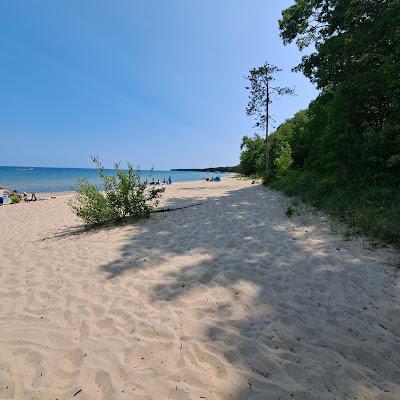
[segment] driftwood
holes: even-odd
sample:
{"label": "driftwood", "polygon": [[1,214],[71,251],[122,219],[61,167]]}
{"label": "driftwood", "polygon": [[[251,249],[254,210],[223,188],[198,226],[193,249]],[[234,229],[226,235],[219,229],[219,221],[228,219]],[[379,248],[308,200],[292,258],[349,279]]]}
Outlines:
{"label": "driftwood", "polygon": [[198,206],[203,204],[201,203],[195,203],[197,204],[193,204],[185,206],[173,208],[163,208],[151,211],[153,212],[151,213],[158,213],[174,211],[182,209],[186,209],[186,208]]}

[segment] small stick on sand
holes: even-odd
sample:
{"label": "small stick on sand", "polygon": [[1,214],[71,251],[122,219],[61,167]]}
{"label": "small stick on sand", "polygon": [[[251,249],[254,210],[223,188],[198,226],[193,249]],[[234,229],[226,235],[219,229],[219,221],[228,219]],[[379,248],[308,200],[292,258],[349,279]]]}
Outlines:
{"label": "small stick on sand", "polygon": [[197,204],[193,204],[185,206],[174,208],[164,208],[152,211],[154,213],[159,213],[173,211],[183,209],[200,205],[202,205],[202,203],[195,203]]}

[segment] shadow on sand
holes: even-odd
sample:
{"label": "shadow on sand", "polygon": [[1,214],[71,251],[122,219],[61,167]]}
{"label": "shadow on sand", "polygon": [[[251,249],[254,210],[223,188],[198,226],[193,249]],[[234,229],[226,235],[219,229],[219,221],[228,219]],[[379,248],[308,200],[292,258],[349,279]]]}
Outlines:
{"label": "shadow on sand", "polygon": [[[398,323],[399,296],[393,290],[397,281],[397,271],[380,265],[375,254],[362,249],[355,255],[353,250],[357,243],[339,244],[338,240],[321,229],[311,232],[298,217],[289,220],[284,214],[287,199],[258,185],[228,192],[223,197],[185,198],[183,189],[182,198],[169,200],[167,207],[175,207],[200,202],[196,207],[153,216],[150,221],[140,225],[138,234],[133,235],[122,248],[120,258],[100,268],[108,279],[117,279],[123,275],[158,270],[157,275],[140,293],[155,307],[165,308],[191,304],[189,309],[182,309],[182,318],[194,319],[196,342],[187,334],[184,350],[188,361],[194,356],[200,376],[204,362],[209,363],[214,373],[211,398],[249,399],[394,399],[400,392],[400,330]],[[210,354],[209,358],[197,354],[199,344]]]}

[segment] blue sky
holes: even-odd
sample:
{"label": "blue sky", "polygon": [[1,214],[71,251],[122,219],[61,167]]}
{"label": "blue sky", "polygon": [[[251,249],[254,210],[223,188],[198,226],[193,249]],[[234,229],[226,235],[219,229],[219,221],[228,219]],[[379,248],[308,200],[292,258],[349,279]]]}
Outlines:
{"label": "blue sky", "polygon": [[260,65],[266,60],[283,68],[277,83],[296,87],[297,96],[275,100],[272,109],[277,125],[305,106],[317,95],[314,87],[300,74],[290,72],[302,56],[295,46],[284,46],[279,36],[278,21],[282,10],[294,2],[286,0],[173,0],[119,1],[93,0],[26,0],[21,1],[1,1],[0,6],[0,128],[1,142],[0,165],[13,165],[79,167],[91,166],[88,155],[95,154],[109,167],[115,160],[130,161],[145,168],[153,167],[157,169],[235,165],[238,161],[241,136],[254,133],[254,121],[245,115],[247,99],[245,76],[250,68]]}

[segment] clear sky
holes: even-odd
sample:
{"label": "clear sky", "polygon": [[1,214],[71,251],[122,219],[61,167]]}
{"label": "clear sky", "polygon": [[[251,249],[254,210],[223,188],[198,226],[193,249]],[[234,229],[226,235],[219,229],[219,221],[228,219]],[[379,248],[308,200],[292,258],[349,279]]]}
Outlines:
{"label": "clear sky", "polygon": [[80,167],[90,166],[89,154],[96,154],[109,167],[114,160],[130,161],[145,168],[153,167],[157,169],[233,165],[238,163],[241,136],[254,133],[254,121],[245,115],[247,96],[244,77],[250,68],[260,65],[266,60],[283,68],[277,83],[295,87],[297,96],[283,98],[272,105],[277,125],[305,106],[317,95],[314,87],[300,74],[290,72],[302,56],[295,46],[284,46],[279,36],[278,21],[282,10],[294,2],[287,0],[141,0],[40,0],[0,1],[0,132],[1,138],[0,165]]}

